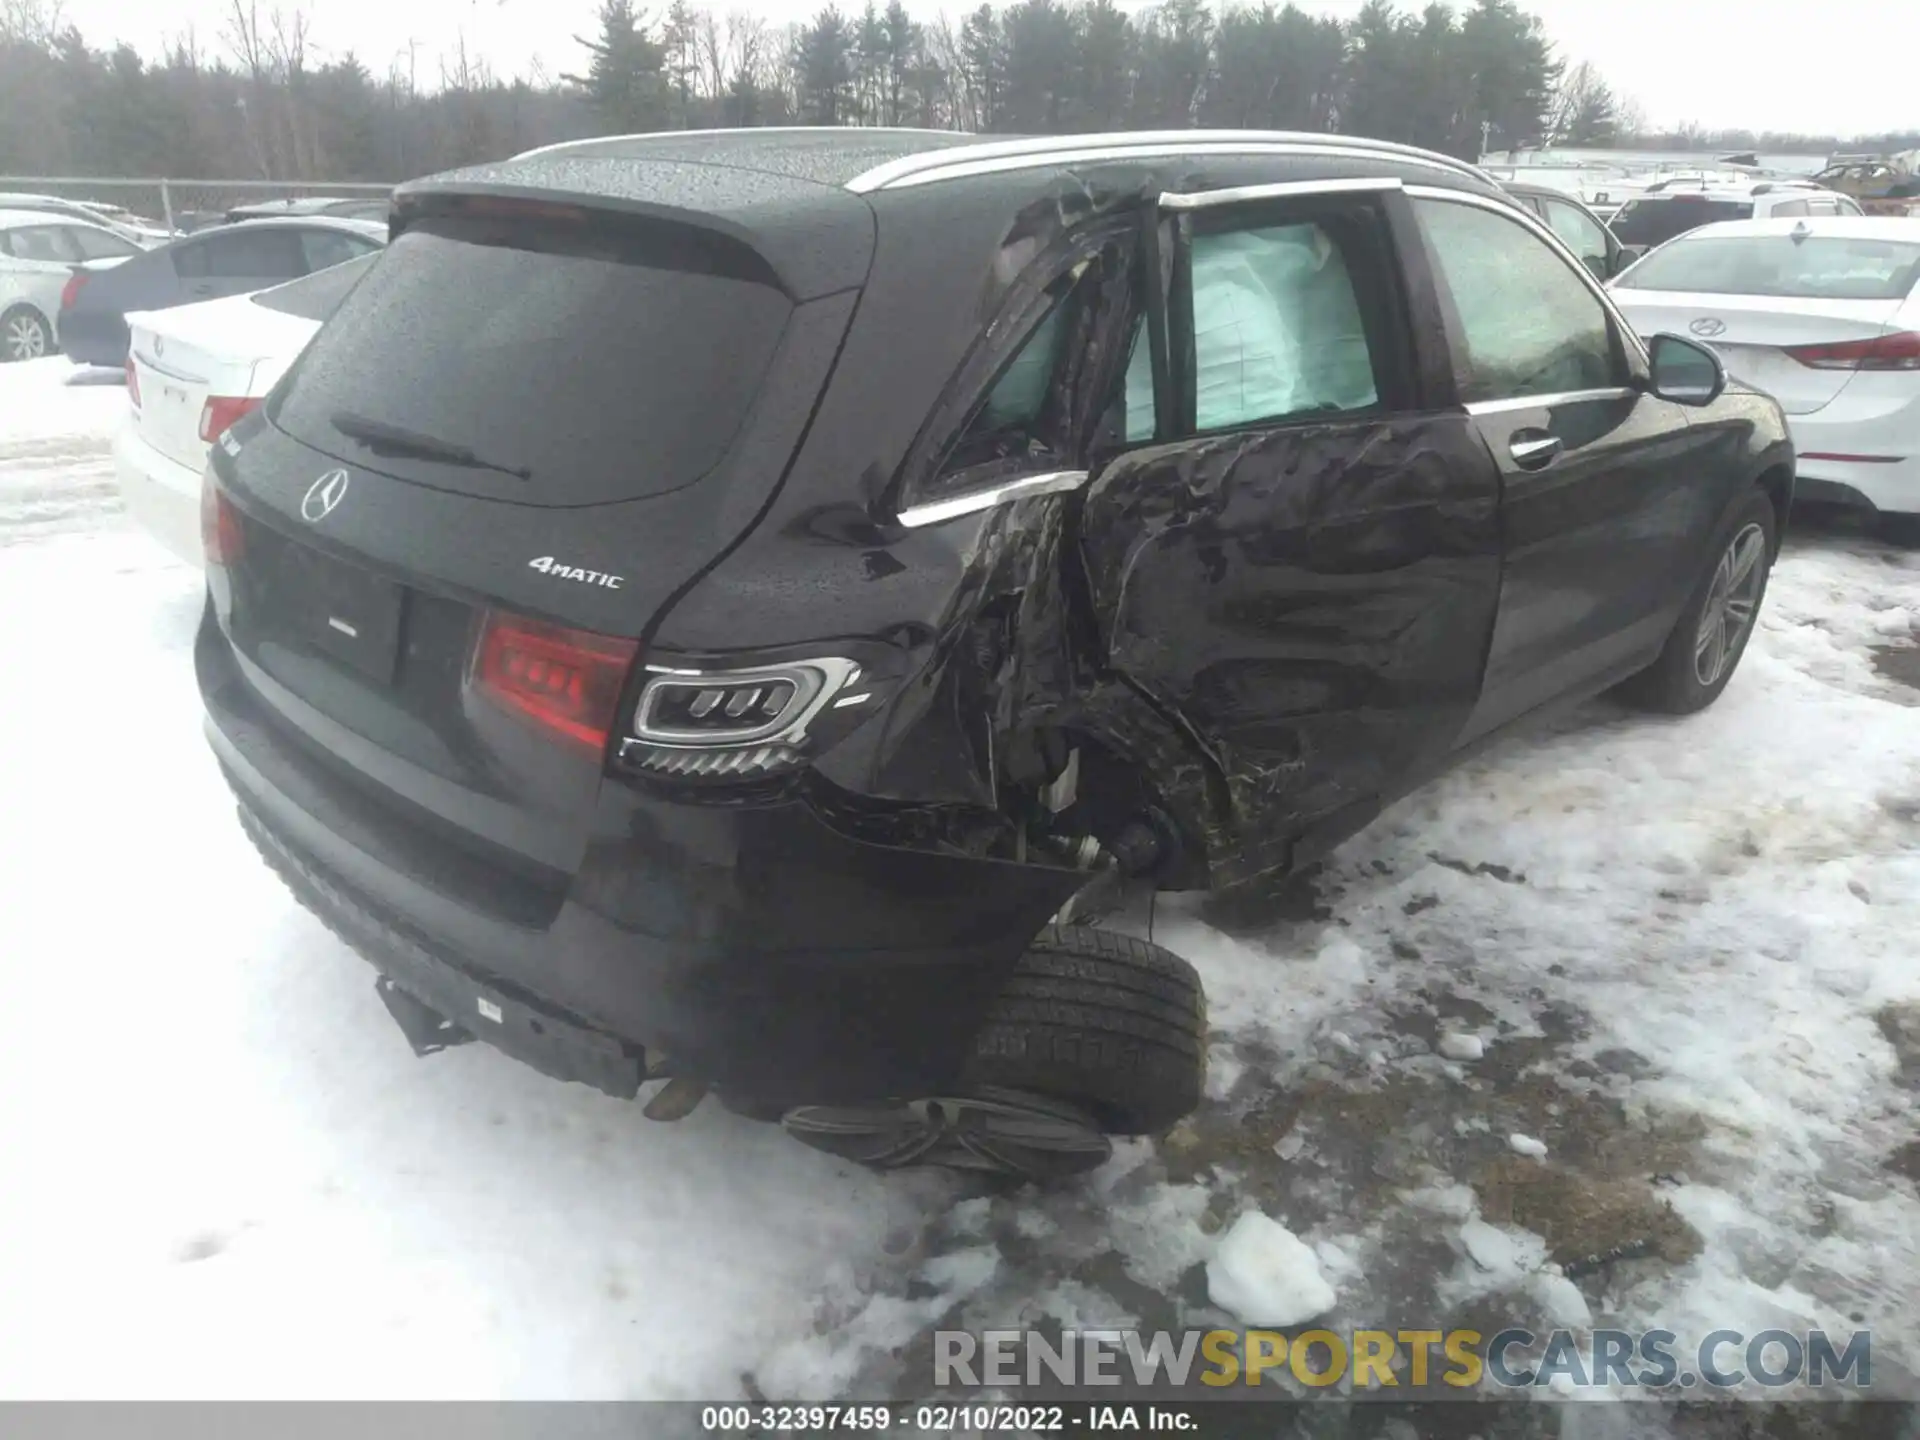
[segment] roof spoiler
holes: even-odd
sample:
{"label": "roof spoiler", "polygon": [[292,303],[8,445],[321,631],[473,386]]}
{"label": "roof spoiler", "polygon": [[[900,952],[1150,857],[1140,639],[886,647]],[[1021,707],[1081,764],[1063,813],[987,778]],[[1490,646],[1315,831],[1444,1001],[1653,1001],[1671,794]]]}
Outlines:
{"label": "roof spoiler", "polygon": [[530,218],[583,222],[594,214],[639,220],[652,219],[686,229],[702,231],[751,256],[790,298],[799,298],[772,259],[757,245],[754,234],[746,227],[723,216],[690,208],[622,197],[558,191],[547,187],[510,185],[495,182],[437,181],[430,177],[398,186],[393,197],[391,236],[396,239],[416,218],[431,213],[521,214]]}

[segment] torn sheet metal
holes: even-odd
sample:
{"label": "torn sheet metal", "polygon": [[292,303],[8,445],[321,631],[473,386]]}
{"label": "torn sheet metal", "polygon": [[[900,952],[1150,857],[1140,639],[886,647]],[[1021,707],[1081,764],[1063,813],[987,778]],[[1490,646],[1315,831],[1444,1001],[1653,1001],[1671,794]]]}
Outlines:
{"label": "torn sheet metal", "polygon": [[1285,861],[1275,845],[1352,806],[1389,794],[1408,774],[1450,747],[1478,696],[1499,588],[1499,475],[1464,416],[1361,420],[1195,440],[1125,456],[1097,478],[1085,499],[1081,550],[1107,665],[1184,721],[1220,765],[1230,798],[1233,839],[1219,870],[1255,874]]}

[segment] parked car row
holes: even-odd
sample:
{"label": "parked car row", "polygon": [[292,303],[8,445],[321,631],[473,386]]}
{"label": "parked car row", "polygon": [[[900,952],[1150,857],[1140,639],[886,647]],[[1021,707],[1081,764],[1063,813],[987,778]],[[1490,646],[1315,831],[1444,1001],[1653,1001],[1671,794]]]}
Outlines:
{"label": "parked car row", "polygon": [[274,218],[243,218],[213,230],[149,245],[67,201],[43,207],[15,209],[0,204],[0,360],[27,361],[60,350],[77,362],[118,367],[127,361],[127,312],[156,309],[250,291],[319,271],[379,248],[385,242],[386,222],[336,213],[302,213]]}
{"label": "parked car row", "polygon": [[109,265],[89,261],[75,266],[61,294],[58,323],[61,349],[76,362],[117,367],[127,363],[128,312],[152,310],[251,291],[313,273],[380,249],[386,238],[385,223],[323,216],[252,220],[198,233]]}

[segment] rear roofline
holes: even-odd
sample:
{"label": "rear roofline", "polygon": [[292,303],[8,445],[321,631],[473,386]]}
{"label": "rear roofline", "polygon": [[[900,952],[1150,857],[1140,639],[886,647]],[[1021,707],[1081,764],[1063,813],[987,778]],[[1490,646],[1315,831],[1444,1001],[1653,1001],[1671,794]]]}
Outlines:
{"label": "rear roofline", "polygon": [[[797,304],[861,285],[865,280],[874,245],[875,217],[866,202],[840,188],[809,180],[707,162],[657,161],[554,155],[466,169],[409,182],[395,189],[391,235],[396,240],[429,202],[438,199],[489,198],[550,205],[559,203],[631,218],[652,218],[721,236],[750,250],[770,267],[788,297]],[[688,204],[662,198],[684,196]]]}

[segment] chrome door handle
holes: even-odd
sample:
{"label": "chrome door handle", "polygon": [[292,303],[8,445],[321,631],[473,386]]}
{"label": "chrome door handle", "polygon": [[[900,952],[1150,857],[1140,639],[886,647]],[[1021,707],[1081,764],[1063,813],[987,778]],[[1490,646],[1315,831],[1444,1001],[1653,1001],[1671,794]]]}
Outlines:
{"label": "chrome door handle", "polygon": [[1530,470],[1542,468],[1552,461],[1563,449],[1563,442],[1559,437],[1539,432],[1522,432],[1510,441],[1509,452],[1515,464],[1523,469]]}

